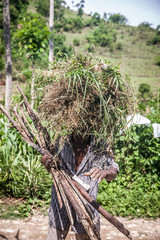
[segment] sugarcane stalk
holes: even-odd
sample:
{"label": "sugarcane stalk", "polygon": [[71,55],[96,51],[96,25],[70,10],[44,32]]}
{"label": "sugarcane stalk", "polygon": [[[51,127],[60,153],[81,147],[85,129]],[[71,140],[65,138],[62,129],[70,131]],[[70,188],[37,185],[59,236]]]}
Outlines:
{"label": "sugarcane stalk", "polygon": [[54,187],[56,192],[59,205],[60,209],[63,207],[62,197],[61,196],[60,192],[58,188],[58,184],[57,180],[55,176],[55,172],[53,168],[51,170],[53,181]]}
{"label": "sugarcane stalk", "polygon": [[116,219],[109,213],[104,209],[103,210],[102,206],[97,203],[95,199],[88,194],[78,183],[72,180],[72,182],[77,188],[81,194],[95,209],[100,213],[113,225],[126,236],[130,239],[132,239],[132,238],[129,231],[125,228],[123,224],[121,223]]}
{"label": "sugarcane stalk", "polygon": [[84,227],[86,231],[86,232],[91,240],[101,240],[100,236],[96,233],[94,229],[93,224],[91,224],[90,220],[87,215],[83,210],[81,206],[75,197],[68,182],[65,178],[62,177],[62,174],[61,177],[61,184],[66,195],[68,199],[72,205],[78,216]]}
{"label": "sugarcane stalk", "polygon": [[19,85],[17,83],[17,87],[23,97],[24,103],[25,106],[27,111],[35,126],[35,127],[37,130],[41,139],[41,141],[43,141],[44,146],[48,148],[47,149],[51,152],[54,153],[54,147],[51,143],[50,135],[49,134],[46,128],[43,126],[42,125],[38,117],[31,107],[27,99]]}

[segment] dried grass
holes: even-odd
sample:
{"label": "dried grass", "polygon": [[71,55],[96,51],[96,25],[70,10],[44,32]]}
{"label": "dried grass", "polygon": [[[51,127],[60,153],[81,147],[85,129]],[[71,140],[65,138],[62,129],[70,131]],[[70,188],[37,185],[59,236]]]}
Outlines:
{"label": "dried grass", "polygon": [[98,60],[88,59],[82,56],[77,56],[57,65],[55,71],[55,81],[44,89],[44,96],[39,110],[43,118],[45,118],[56,132],[56,136],[65,136],[69,134],[75,134],[73,135],[81,134],[84,138],[89,135],[95,135],[98,142],[103,139],[111,143],[114,136],[125,123],[125,118],[128,113],[132,111],[133,107],[132,94],[133,92],[130,85],[122,79],[118,68],[106,63],[105,64]]}

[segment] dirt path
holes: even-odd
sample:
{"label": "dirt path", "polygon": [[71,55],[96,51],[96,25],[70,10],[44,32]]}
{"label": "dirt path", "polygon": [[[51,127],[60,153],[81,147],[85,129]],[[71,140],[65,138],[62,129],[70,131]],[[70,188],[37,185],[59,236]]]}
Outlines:
{"label": "dirt path", "polygon": [[[44,240],[46,239],[48,218],[41,215],[36,215],[38,216],[33,216],[32,218],[25,220],[0,220],[0,240],[5,240],[3,239],[10,240]],[[133,240],[160,240],[160,219],[154,220],[135,219],[129,220],[125,218],[118,218],[120,217],[116,218],[123,223],[126,228],[130,231],[133,238]],[[128,239],[106,220],[102,218],[101,221],[101,234],[102,240],[122,240]],[[70,234],[67,239],[68,240],[72,240],[73,234]]]}

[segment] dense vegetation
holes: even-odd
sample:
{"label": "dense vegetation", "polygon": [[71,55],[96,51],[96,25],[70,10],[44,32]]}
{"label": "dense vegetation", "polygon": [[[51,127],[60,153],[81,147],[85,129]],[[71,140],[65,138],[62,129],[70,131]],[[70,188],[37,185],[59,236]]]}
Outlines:
{"label": "dense vegetation", "polygon": [[[116,64],[121,63],[120,67],[124,78],[130,82],[134,82],[138,92],[139,110],[142,114],[147,116],[152,122],[160,123],[160,100],[159,92],[156,92],[159,79],[160,53],[160,28],[152,29],[150,24],[145,22],[136,27],[127,26],[127,19],[123,16],[119,14],[113,14],[108,17],[106,13],[102,19],[97,12],[90,16],[83,14],[83,1],[77,6],[78,10],[78,14],[64,7],[64,1],[55,0],[55,20],[54,39],[55,47],[54,51],[55,55],[55,63],[58,58],[70,56],[74,51],[86,54],[91,53],[96,56],[109,60]],[[160,168],[159,162],[160,156],[160,138],[153,138],[153,131],[152,127],[144,126],[137,126],[130,129],[130,142],[124,131],[120,138],[116,135],[114,150],[116,160],[120,166],[120,172],[117,179],[108,184],[104,181],[100,184],[98,198],[98,202],[114,215],[129,216],[158,217],[160,210],[159,204],[160,196],[159,188],[160,184],[159,174]],[[9,123],[1,113],[0,118],[0,175],[1,197],[7,196],[27,199],[26,207],[19,208],[18,211],[28,215],[34,200],[39,204],[39,200],[49,201],[52,181],[51,177],[40,163],[40,155],[36,153],[33,149],[22,141],[21,138],[13,128],[8,128]],[[11,23],[12,45],[13,73],[13,80],[18,80],[27,86],[26,93],[29,97],[29,87],[31,77],[30,62],[24,53],[20,49],[17,39],[24,30],[23,27],[29,25],[31,21],[37,21],[36,25],[46,29],[48,21],[48,9],[49,1],[35,0],[37,1],[20,0],[16,1],[10,0]],[[45,72],[45,68],[48,67],[48,45],[46,40],[39,48],[39,57],[35,60],[36,68],[41,68]],[[2,1],[0,1],[0,75],[0,81],[4,81],[4,50],[2,18]],[[45,82],[50,80],[43,77],[44,74],[37,70],[37,78],[41,83],[42,89]],[[35,43],[31,42],[26,46],[30,49],[36,48]],[[19,95],[14,95],[12,101],[15,103],[20,100]]]}

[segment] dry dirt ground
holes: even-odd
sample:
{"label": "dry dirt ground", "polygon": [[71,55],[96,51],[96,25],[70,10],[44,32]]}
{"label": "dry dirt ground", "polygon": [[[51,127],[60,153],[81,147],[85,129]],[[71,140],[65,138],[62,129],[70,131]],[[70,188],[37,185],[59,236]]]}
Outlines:
{"label": "dry dirt ground", "polygon": [[[5,240],[3,239],[10,240],[46,240],[47,230],[48,217],[40,215],[38,215],[31,218],[23,220],[0,220],[0,240]],[[160,219],[154,220],[134,219],[130,220],[126,218],[118,217],[117,219],[123,223],[125,227],[129,230],[132,236],[133,240],[160,240]],[[106,220],[103,217],[101,220],[101,234],[102,240],[123,240],[128,239]],[[73,240],[73,234],[69,234],[67,240]]]}

